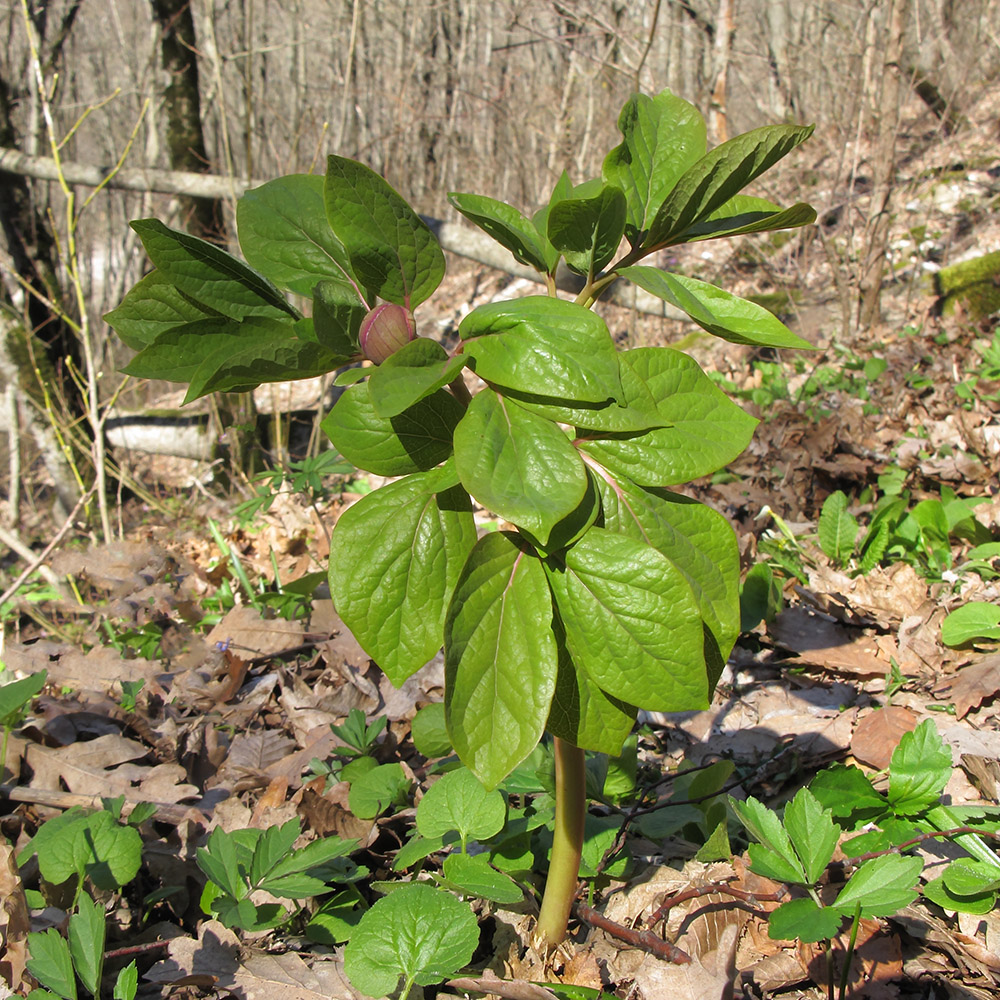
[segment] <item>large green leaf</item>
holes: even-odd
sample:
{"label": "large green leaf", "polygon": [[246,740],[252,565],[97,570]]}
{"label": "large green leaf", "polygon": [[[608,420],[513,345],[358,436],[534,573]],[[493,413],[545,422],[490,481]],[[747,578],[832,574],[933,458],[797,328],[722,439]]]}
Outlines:
{"label": "large green leaf", "polygon": [[516,208],[486,196],[466,193],[450,192],[447,199],[460,213],[511,252],[518,262],[544,273],[552,270],[558,257],[531,220],[527,218]]}
{"label": "large green leaf", "polygon": [[318,280],[332,279],[349,283],[354,286],[356,300],[361,298],[345,249],[332,230],[326,216],[324,201],[324,178],[318,175],[290,174],[273,180],[245,192],[238,202],[236,215],[241,250],[250,264],[277,284],[305,296],[311,296]]}
{"label": "large green leaf", "polygon": [[623,474],[640,485],[657,486],[682,483],[717,470],[740,455],[749,442],[757,422],[736,405],[712,383],[693,359],[683,353],[667,348],[641,348],[621,354],[621,371],[626,403],[641,408],[653,406],[670,425],[637,434],[608,435],[589,437],[579,447],[616,474]]}
{"label": "large green leaf", "polygon": [[648,250],[678,242],[680,237],[693,226],[708,217],[753,180],[807,139],[812,134],[813,126],[773,125],[759,128],[740,135],[714,148],[686,170],[656,213],[642,246]]}
{"label": "large green leaf", "polygon": [[474,358],[476,374],[491,384],[554,400],[599,403],[620,399],[622,391],[616,350],[605,323],[590,310],[570,302],[546,296],[530,296],[519,299],[486,304],[475,309],[464,318],[459,327],[464,353]]}
{"label": "large green leaf", "polygon": [[232,255],[206,241],[166,226],[157,219],[133,220],[129,225],[139,236],[153,264],[182,292],[204,305],[234,319],[256,316],[279,319],[288,316],[298,318],[298,313],[269,280]]}
{"label": "large green leaf", "polygon": [[212,356],[218,354],[222,356],[251,346],[295,342],[294,324],[270,318],[252,317],[240,323],[222,316],[202,319],[166,330],[158,335],[121,370],[125,373],[137,377],[189,383],[201,365]]}
{"label": "large green leaf", "polygon": [[624,535],[594,527],[563,555],[547,560],[546,570],[566,632],[566,645],[575,663],[606,693],[648,710],[677,711],[704,708],[709,704],[709,686],[703,651],[703,628],[697,601],[682,573],[663,554]]}
{"label": "large green leaf", "polygon": [[439,343],[427,338],[419,337],[406,344],[371,371],[369,386],[372,402],[376,413],[382,417],[392,417],[402,412],[419,400],[452,382],[466,365],[468,359],[462,356],[451,357]]}
{"label": "large green leaf", "polygon": [[562,253],[570,269],[585,275],[597,273],[610,262],[617,250],[624,231],[626,216],[626,199],[620,188],[608,184],[594,197],[563,199],[550,210],[547,221],[549,242]]}
{"label": "large green leaf", "polygon": [[445,271],[444,255],[434,234],[409,205],[381,176],[359,162],[331,154],[328,161],[324,192],[327,217],[334,232],[346,249],[353,270],[364,287],[384,299],[413,309],[431,295],[440,283]]}
{"label": "large green leaf", "polygon": [[736,534],[723,516],[705,505],[686,497],[661,490],[642,488],[628,481],[597,477],[606,528],[650,545],[666,556],[688,581],[705,621],[718,643],[718,654],[724,662],[740,632],[739,579],[739,555]]}
{"label": "large green leaf", "polygon": [[[242,339],[235,350],[225,347],[206,358],[191,376],[184,402],[188,402],[212,392],[232,392],[250,390],[261,384],[295,380],[323,375],[346,363],[348,359],[343,356],[334,354],[312,340],[298,339],[292,340],[256,339],[249,343]],[[247,326],[253,320],[245,320],[241,326]],[[310,325],[310,321],[300,321]]]}
{"label": "large green leaf", "polygon": [[552,630],[552,600],[540,562],[513,533],[499,532],[485,535],[475,546],[457,583],[445,624],[446,710],[453,746],[461,759],[489,789],[495,786],[535,748],[544,729],[556,680],[557,650]]}
{"label": "large green leaf", "polygon": [[347,388],[322,423],[322,428],[344,458],[358,468],[383,476],[401,476],[430,469],[444,461],[452,454],[452,433],[466,411],[448,391],[439,390],[424,398],[402,413],[390,418],[383,418],[376,415],[367,382]]}
{"label": "large green leaf", "polygon": [[442,645],[445,614],[458,576],[477,538],[468,496],[458,488],[452,462],[439,469],[412,475],[366,495],[341,515],[332,534],[330,557],[330,588],[338,613],[363,648],[397,686],[430,659]]}
{"label": "large green leaf", "polygon": [[706,133],[704,119],[695,107],[666,90],[654,97],[639,94],[633,95],[625,105],[619,117],[618,126],[624,141],[608,153],[603,165],[603,178],[623,189],[627,202],[626,234],[633,246],[640,244],[649,224],[680,177],[706,153]]}
{"label": "large green leaf", "polygon": [[313,320],[315,335],[318,342],[336,354],[360,359],[359,333],[362,322],[368,311],[366,307],[358,298],[354,286],[344,281],[329,279],[318,282],[313,291]]}
{"label": "large green leaf", "polygon": [[584,463],[565,434],[556,424],[525,409],[488,388],[474,396],[454,433],[456,466],[463,485],[482,505],[530,532],[544,547],[554,526],[578,507],[585,495],[588,480]]}
{"label": "large green leaf", "polygon": [[118,307],[105,315],[104,319],[115,331],[125,344],[134,350],[139,351],[151,344],[160,334],[172,328],[202,320],[219,314],[182,293],[165,274],[155,269],[139,281],[127,294]]}
{"label": "large green leaf", "polygon": [[564,633],[560,624],[558,633],[560,643],[557,678],[548,719],[545,727],[548,732],[581,748],[614,756],[618,754],[635,721],[637,708],[607,694],[581,669],[577,668],[565,646]]}
{"label": "large green leaf", "polygon": [[794,334],[772,313],[763,307],[703,281],[647,266],[638,265],[622,268],[619,273],[652,294],[670,303],[688,314],[692,320],[712,334],[730,342],[781,348],[812,349],[813,345]]}
{"label": "large green leaf", "polygon": [[765,199],[743,195],[736,195],[702,221],[692,226],[682,234],[682,242],[689,242],[800,227],[815,222],[816,211],[807,203],[797,203],[785,209]]}

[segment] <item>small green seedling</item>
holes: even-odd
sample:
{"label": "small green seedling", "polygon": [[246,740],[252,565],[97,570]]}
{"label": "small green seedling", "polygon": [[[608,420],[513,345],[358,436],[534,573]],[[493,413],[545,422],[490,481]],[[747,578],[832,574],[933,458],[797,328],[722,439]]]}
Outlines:
{"label": "small green seedling", "polygon": [[262,830],[252,828],[227,832],[218,827],[212,831],[205,846],[197,850],[196,863],[209,879],[202,897],[202,907],[205,912],[216,915],[226,926],[255,931],[273,928],[288,919],[289,910],[277,903],[254,903],[249,896],[259,888],[283,899],[300,900],[328,893],[332,883],[350,883],[367,873],[346,859],[358,841],[329,837],[317,840],[296,851],[293,846],[300,833],[300,821],[293,819],[282,825]]}
{"label": "small green seedling", "polygon": [[366,721],[366,714],[359,709],[353,707],[343,723],[330,725],[331,731],[346,745],[336,748],[337,755],[350,756],[370,755],[375,751],[377,739],[386,728],[388,720],[386,716],[376,717],[369,725]]}
{"label": "small green seedling", "polygon": [[47,680],[47,671],[43,670],[18,680],[12,680],[6,683],[0,683],[0,727],[4,730],[0,744],[0,782],[6,777],[6,765],[9,736],[23,721],[29,709],[31,701],[44,687]]}
{"label": "small green seedling", "polygon": [[136,681],[123,680],[119,681],[121,689],[121,694],[119,703],[123,712],[128,713],[135,713],[137,708],[137,699],[145,685],[145,680],[141,679]]}

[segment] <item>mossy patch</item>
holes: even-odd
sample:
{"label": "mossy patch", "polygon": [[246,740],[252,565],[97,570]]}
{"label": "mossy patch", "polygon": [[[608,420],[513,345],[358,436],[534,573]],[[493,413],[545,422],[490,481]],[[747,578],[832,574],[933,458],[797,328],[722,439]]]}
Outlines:
{"label": "mossy patch", "polygon": [[941,299],[941,312],[945,315],[953,313],[960,302],[970,319],[977,321],[1000,311],[1000,250],[973,259],[943,268],[936,275],[937,292]]}

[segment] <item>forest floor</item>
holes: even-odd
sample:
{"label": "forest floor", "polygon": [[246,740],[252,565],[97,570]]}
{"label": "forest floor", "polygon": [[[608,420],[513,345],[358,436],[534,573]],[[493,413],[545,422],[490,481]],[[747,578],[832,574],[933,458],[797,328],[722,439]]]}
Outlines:
{"label": "forest floor", "polygon": [[[1000,664],[995,621],[955,647],[943,643],[941,623],[959,605],[1000,605],[1000,335],[994,323],[934,316],[934,297],[919,280],[927,233],[901,228],[895,235],[898,266],[886,290],[885,321],[858,343],[841,336],[833,286],[789,247],[755,263],[708,261],[761,292],[760,275],[791,269],[806,295],[790,306],[789,322],[819,344],[809,357],[770,354],[689,337],[683,343],[761,421],[750,449],[724,472],[685,490],[726,514],[739,535],[744,572],[758,565],[759,590],[744,593],[744,628],[708,711],[642,717],[637,752],[640,811],[610,799],[593,806],[631,858],[588,882],[596,905],[620,932],[574,920],[570,940],[553,954],[538,953],[530,937],[534,896],[509,906],[473,899],[482,937],[466,979],[440,991],[458,997],[477,987],[503,997],[546,998],[556,994],[530,983],[573,984],[622,996],[692,1000],[730,995],[811,997],[828,995],[824,945],[771,940],[766,927],[777,885],[753,874],[733,823],[735,855],[707,861],[696,821],[665,827],[641,819],[655,807],[691,805],[680,772],[724,761],[727,778],[713,791],[780,805],[833,761],[858,765],[878,779],[901,736],[929,718],[954,756],[944,802],[996,809],[1000,768]],[[98,891],[108,911],[108,970],[137,959],[140,997],[359,997],[345,977],[336,921],[316,922],[314,899],[277,929],[235,935],[201,908],[205,878],[194,858],[209,831],[268,827],[297,819],[305,841],[332,835],[358,841],[351,860],[368,872],[336,917],[350,923],[377,894],[371,883],[394,877],[393,862],[413,828],[415,808],[449,755],[420,753],[410,733],[416,710],[443,699],[443,664],[435,660],[396,690],[338,620],[324,584],[330,530],[346,506],[377,482],[348,474],[262,482],[226,492],[159,458],[144,470],[156,503],[126,501],[120,512],[125,540],[106,545],[66,544],[48,562],[64,588],[35,579],[5,608],[4,664],[19,676],[45,669],[48,682],[23,726],[9,739],[0,806],[0,830],[19,852],[50,818],[108,797],[150,803],[138,876],[122,888]],[[852,997],[1000,997],[1000,911],[958,915],[920,898],[893,916],[861,920],[850,980]],[[404,799],[364,819],[337,767],[353,756],[337,726],[355,709],[387,725],[367,751],[380,764],[399,764]],[[71,900],[40,876],[29,850],[26,867],[0,866],[0,895],[29,889],[32,931],[62,925]],[[688,893],[655,930],[685,950],[692,962],[673,964],[619,933],[643,925],[665,898]],[[456,312],[500,289],[500,281],[460,268],[449,281]],[[24,931],[5,906],[0,964],[16,986],[24,966]],[[858,535],[831,545],[819,526],[824,504],[840,490]],[[957,167],[944,182],[925,162],[913,174],[974,191],[988,207],[997,177]],[[608,310],[611,332],[638,343],[665,337],[632,316]],[[960,256],[956,209],[941,202],[927,225]],[[921,844],[927,881],[955,850]],[[984,206],[975,229],[980,249],[995,249],[998,236]],[[750,892],[750,901],[687,891],[721,883]],[[834,963],[847,947],[847,931],[833,940]],[[959,162],[939,145],[933,154],[946,166]],[[511,788],[512,802],[531,793]]]}

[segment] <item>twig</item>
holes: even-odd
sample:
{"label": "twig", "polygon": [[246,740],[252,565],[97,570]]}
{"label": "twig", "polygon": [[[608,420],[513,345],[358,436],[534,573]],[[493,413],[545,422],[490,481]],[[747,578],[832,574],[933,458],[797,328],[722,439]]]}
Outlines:
{"label": "twig", "polygon": [[[80,497],[75,506],[59,530],[49,543],[28,565],[9,588],[0,597],[0,606],[13,597],[30,575],[43,564],[54,548],[58,545],[69,530],[80,510],[89,499],[96,486]],[[52,582],[58,583],[58,578],[55,578]],[[48,574],[42,573],[48,579]],[[47,573],[52,574],[51,569]]]}
{"label": "twig", "polygon": [[103,956],[104,960],[122,958],[146,953],[152,951],[162,949],[168,947],[170,943],[170,939],[146,942],[136,945],[123,947],[106,951]]}
{"label": "twig", "polygon": [[971,834],[1000,840],[1000,833],[966,825],[943,831],[936,831],[926,832],[885,850],[869,852],[834,864],[846,867],[855,867],[867,860],[891,854],[898,854],[910,847],[931,839],[940,838],[947,838],[967,834]]}
{"label": "twig", "polygon": [[691,964],[691,958],[686,952],[669,942],[664,940],[651,930],[637,930],[618,923],[605,916],[595,909],[583,903],[578,903],[575,907],[575,914],[585,922],[636,948],[641,949],[674,964]]}
{"label": "twig", "polygon": [[715,893],[730,896],[755,908],[759,908],[759,903],[763,901],[779,902],[789,894],[787,888],[783,886],[773,893],[753,893],[733,887],[724,882],[718,882],[688,889],[666,899],[648,919],[648,926],[652,927],[662,919],[672,907],[688,900]]}
{"label": "twig", "polygon": [[[101,796],[80,794],[55,790],[37,789],[14,784],[1,784],[0,789],[0,796],[14,802],[21,802],[61,809],[76,807],[101,809],[102,805]],[[171,803],[153,802],[157,809],[153,817],[160,821],[176,825],[195,815],[206,816],[204,809],[195,804],[188,805]]]}

